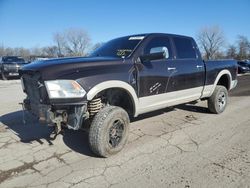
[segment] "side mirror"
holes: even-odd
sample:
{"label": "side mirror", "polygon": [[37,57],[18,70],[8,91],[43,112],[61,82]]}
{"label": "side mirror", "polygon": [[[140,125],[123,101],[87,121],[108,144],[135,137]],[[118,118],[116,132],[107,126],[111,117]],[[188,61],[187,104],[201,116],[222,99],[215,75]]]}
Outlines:
{"label": "side mirror", "polygon": [[155,47],[150,49],[150,53],[148,54],[146,54],[142,56],[140,56],[140,59],[143,63],[143,61],[147,61],[156,60],[165,59],[169,58],[169,53],[167,47]]}

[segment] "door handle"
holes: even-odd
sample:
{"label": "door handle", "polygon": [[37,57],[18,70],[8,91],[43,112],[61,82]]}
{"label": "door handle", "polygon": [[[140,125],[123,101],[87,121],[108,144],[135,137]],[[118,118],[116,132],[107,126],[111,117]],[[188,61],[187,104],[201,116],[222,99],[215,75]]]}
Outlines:
{"label": "door handle", "polygon": [[177,69],[174,67],[168,67],[168,71],[175,70]]}
{"label": "door handle", "polygon": [[203,68],[203,66],[199,65],[195,66],[198,68],[196,69]]}

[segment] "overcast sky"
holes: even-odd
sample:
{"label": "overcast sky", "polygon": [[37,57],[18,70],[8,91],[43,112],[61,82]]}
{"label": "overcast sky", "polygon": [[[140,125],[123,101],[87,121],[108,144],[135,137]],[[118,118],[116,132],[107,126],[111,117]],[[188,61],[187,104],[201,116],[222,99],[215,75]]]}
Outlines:
{"label": "overcast sky", "polygon": [[154,1],[146,0],[141,1],[129,0],[124,1],[120,0],[110,0],[106,1],[88,0],[0,0],[0,45],[15,47],[41,47],[53,44],[53,33],[64,30],[68,28],[84,28],[89,34],[93,43],[106,41],[113,38],[125,35],[141,33],[157,32],[181,34],[188,35],[194,37],[201,27],[205,26],[218,25],[223,29],[227,39],[230,43],[234,42],[238,34],[245,35],[250,39],[250,0],[208,0],[204,1],[200,0],[152,0]]}

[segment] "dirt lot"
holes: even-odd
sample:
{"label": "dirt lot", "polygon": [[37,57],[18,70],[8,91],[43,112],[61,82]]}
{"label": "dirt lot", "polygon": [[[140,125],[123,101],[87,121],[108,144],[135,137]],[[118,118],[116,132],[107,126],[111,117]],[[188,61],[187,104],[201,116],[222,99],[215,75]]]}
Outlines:
{"label": "dirt lot", "polygon": [[[131,123],[129,143],[121,153],[106,159],[95,157],[88,148],[87,133],[80,131],[76,132],[68,130],[54,141],[49,139],[49,135],[52,130],[47,127],[39,125],[28,115],[23,114],[19,103],[24,97],[19,80],[0,81],[0,113],[1,117],[0,128],[0,188],[17,187],[121,187],[222,187],[250,187],[250,75],[239,76],[239,85],[230,95],[230,104],[224,113],[220,115],[208,114],[206,107],[206,102],[200,102],[194,105],[188,104],[174,107],[141,116]],[[23,115],[26,116],[26,122],[23,122]]]}

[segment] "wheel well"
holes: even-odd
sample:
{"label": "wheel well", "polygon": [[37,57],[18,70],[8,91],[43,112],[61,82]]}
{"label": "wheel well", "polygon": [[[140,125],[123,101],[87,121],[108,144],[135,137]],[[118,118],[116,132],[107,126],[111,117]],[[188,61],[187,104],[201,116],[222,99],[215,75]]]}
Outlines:
{"label": "wheel well", "polygon": [[127,111],[127,113],[131,116],[133,116],[135,112],[135,106],[132,97],[125,89],[119,88],[109,88],[111,89],[106,89],[98,93],[94,98],[100,98],[105,107],[105,105],[109,105],[118,106],[122,108]]}
{"label": "wheel well", "polygon": [[221,85],[227,88],[228,91],[230,88],[230,79],[228,75],[226,74],[225,74],[221,76],[217,84],[217,85]]}

